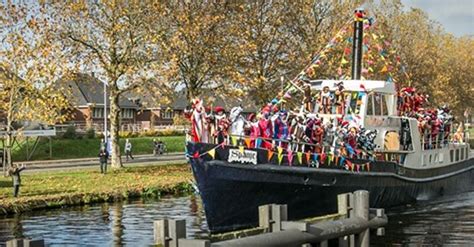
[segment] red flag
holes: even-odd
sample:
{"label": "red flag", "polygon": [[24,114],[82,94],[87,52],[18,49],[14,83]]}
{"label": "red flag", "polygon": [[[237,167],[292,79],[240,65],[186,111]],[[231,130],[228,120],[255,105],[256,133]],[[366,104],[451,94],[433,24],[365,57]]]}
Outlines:
{"label": "red flag", "polygon": [[197,151],[193,154],[193,158],[199,158],[200,156],[199,152]]}

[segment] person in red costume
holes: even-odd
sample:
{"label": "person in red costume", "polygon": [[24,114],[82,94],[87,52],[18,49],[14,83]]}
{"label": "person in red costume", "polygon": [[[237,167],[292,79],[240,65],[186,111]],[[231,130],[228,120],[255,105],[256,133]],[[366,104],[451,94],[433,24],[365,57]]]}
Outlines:
{"label": "person in red costume", "polygon": [[259,123],[255,114],[253,113],[249,115],[247,121],[248,119],[247,131],[246,135],[250,136],[251,141],[251,145],[252,147],[256,147],[255,144],[257,138],[261,136],[260,128],[259,127]]}
{"label": "person in red costume", "polygon": [[262,116],[259,121],[258,124],[260,131],[261,136],[263,139],[263,148],[271,149],[272,147],[272,143],[270,139],[272,138],[273,131],[272,130],[272,124],[270,118],[270,107],[266,106],[262,111]]}
{"label": "person in red costume", "polygon": [[230,124],[230,123],[225,113],[225,109],[222,107],[219,106],[215,107],[215,114],[216,112],[215,119],[215,129],[214,136],[216,139],[216,143],[218,144],[225,143],[228,137],[228,128]]}

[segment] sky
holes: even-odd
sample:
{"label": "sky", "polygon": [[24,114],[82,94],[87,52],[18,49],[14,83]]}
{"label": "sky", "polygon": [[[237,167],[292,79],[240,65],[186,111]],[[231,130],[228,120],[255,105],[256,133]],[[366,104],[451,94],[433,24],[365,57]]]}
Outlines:
{"label": "sky", "polygon": [[459,37],[465,35],[474,35],[474,0],[402,0],[402,2],[408,10],[411,7],[419,8],[426,12],[432,20],[439,22],[447,32]]}

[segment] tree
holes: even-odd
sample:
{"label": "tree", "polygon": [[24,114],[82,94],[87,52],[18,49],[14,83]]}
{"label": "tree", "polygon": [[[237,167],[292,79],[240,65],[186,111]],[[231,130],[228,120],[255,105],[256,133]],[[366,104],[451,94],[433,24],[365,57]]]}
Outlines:
{"label": "tree", "polygon": [[237,19],[235,14],[238,9],[238,5],[225,2],[221,3],[216,1],[168,1],[165,5],[165,17],[164,24],[167,28],[161,47],[167,68],[164,75],[174,87],[185,85],[187,100],[200,96],[204,88],[227,93],[234,87],[239,87],[239,82],[233,81],[231,76],[235,74],[235,63],[241,48],[237,42],[236,35],[241,30],[230,24]]}
{"label": "tree", "polygon": [[0,9],[0,25],[1,29],[0,34],[0,111],[4,116],[6,135],[6,140],[4,156],[6,165],[11,165],[12,161],[11,151],[15,134],[20,136],[23,129],[22,121],[36,121],[51,124],[63,121],[67,118],[68,112],[64,110],[69,106],[66,97],[67,90],[63,89],[55,83],[61,74],[61,66],[65,58],[55,52],[57,45],[51,41],[50,25],[45,14],[45,10],[42,6],[31,4],[4,4]]}
{"label": "tree", "polygon": [[[162,5],[156,1],[152,3],[139,1],[81,1],[77,2],[59,2],[54,5],[53,16],[59,37],[77,69],[88,70],[93,70],[98,77],[108,85],[110,105],[110,128],[112,147],[111,159],[113,168],[122,168],[119,143],[120,110],[119,101],[123,94],[131,90],[140,91],[146,85],[157,80],[150,80],[158,75],[154,69],[159,68],[158,64],[160,56],[158,44],[163,30],[157,26],[160,22],[160,16],[162,12]],[[154,23],[154,29],[149,27]]]}

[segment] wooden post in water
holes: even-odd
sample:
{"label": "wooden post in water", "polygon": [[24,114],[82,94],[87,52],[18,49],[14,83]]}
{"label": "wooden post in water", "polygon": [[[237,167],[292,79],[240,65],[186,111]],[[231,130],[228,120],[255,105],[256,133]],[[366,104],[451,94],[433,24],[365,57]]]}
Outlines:
{"label": "wooden post in water", "polygon": [[[354,193],[354,216],[363,219],[367,221],[369,220],[369,192],[367,191],[360,190],[355,192]],[[368,227],[367,229],[356,235],[355,243],[357,247],[369,247],[370,239],[370,230]]]}
{"label": "wooden post in water", "polygon": [[259,206],[258,211],[259,209],[259,226],[269,232],[274,232],[281,231],[282,229],[282,221],[286,221],[288,217],[287,216],[287,205],[272,204],[268,205]]}
{"label": "wooden post in water", "polygon": [[[352,193],[345,193],[343,194],[339,194],[337,198],[338,204],[338,213],[341,215],[346,215],[346,218],[350,217],[349,216],[350,198],[350,194]],[[340,237],[338,241],[339,243],[339,247],[348,247],[349,245],[349,236],[343,236],[345,237]]]}

